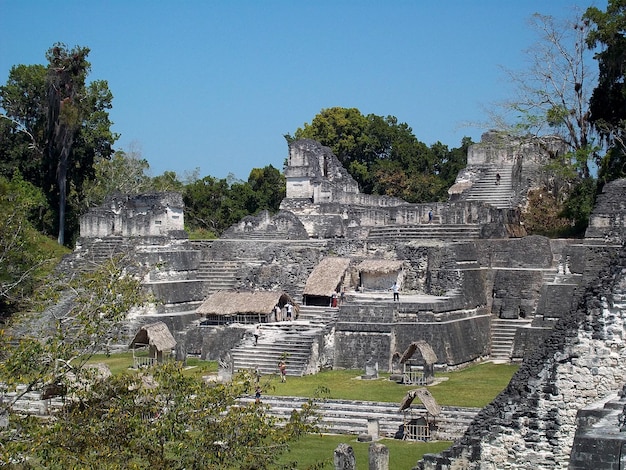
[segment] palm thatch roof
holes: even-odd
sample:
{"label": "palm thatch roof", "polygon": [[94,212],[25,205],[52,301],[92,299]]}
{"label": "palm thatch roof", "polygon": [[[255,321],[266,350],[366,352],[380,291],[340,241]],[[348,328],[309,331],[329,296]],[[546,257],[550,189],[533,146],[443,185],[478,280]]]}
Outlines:
{"label": "palm thatch roof", "polygon": [[424,360],[427,365],[431,365],[437,362],[437,356],[433,349],[426,341],[420,340],[421,341],[414,342],[409,345],[400,359],[400,363],[403,364],[411,358],[415,352],[418,348]]}
{"label": "palm thatch roof", "polygon": [[303,293],[304,295],[315,296],[329,296],[336,290],[342,279],[350,263],[350,258],[328,257],[321,260],[308,277]]}
{"label": "palm thatch roof", "polygon": [[131,349],[147,345],[153,346],[158,351],[163,351],[172,350],[177,344],[169,329],[165,323],[161,322],[157,322],[142,326],[135,336],[130,345]]}
{"label": "palm thatch roof", "polygon": [[277,304],[281,306],[291,302],[297,314],[298,307],[289,295],[281,291],[251,291],[247,292],[229,291],[219,291],[207,297],[201,305],[196,310],[197,314],[206,316],[211,315],[233,316],[239,314],[270,314]]}
{"label": "palm thatch roof", "polygon": [[436,401],[430,392],[425,388],[418,388],[420,389],[415,389],[408,392],[403,399],[400,405],[400,411],[403,411],[409,408],[416,397],[420,400],[425,407],[428,413],[433,416],[438,416],[441,412],[441,407]]}
{"label": "palm thatch roof", "polygon": [[404,261],[397,260],[371,259],[361,262],[356,268],[361,272],[379,273],[384,274],[392,272],[401,270]]}

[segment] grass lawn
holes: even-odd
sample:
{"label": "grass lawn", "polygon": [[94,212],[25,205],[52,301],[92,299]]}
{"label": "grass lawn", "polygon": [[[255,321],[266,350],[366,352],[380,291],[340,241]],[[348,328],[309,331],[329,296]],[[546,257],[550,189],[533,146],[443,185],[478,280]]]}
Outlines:
{"label": "grass lawn", "polygon": [[[365,371],[353,370],[335,370],[302,377],[288,377],[286,384],[281,382],[277,374],[262,377],[265,393],[269,395],[315,397],[317,391],[325,389],[329,392],[323,396],[330,398],[400,403],[408,391],[419,387],[414,385],[401,385],[388,380],[389,374],[380,374],[381,378],[374,380],[363,380],[359,378]],[[440,405],[468,407],[484,407],[494,399],[506,386],[517,369],[516,365],[487,363],[471,365],[461,370],[436,374],[437,385],[427,387]],[[341,442],[353,447],[358,470],[369,469],[368,452],[370,443],[357,441],[354,435],[305,435],[297,442],[290,444],[288,453],[281,457],[281,463],[297,462],[297,469],[305,469],[319,462],[325,464],[316,470],[333,469],[333,452]],[[438,453],[450,446],[451,442],[412,442],[389,439],[378,441],[388,447],[390,459],[389,468],[396,470],[411,470],[425,453]],[[104,362],[116,374],[129,371],[133,361],[132,352],[107,355],[96,355],[89,362]],[[187,373],[198,377],[217,373],[218,366],[216,361],[205,361],[195,358],[187,358]]]}
{"label": "grass lawn", "polygon": [[[263,387],[267,395],[314,397],[321,387],[330,390],[326,398],[400,403],[408,391],[419,387],[415,385],[402,385],[388,380],[389,374],[380,374],[380,378],[375,380],[361,380],[360,377],[365,371],[351,370],[334,370],[301,377],[289,377],[286,383],[281,383],[277,375],[263,376],[262,381],[267,384]],[[429,386],[429,390],[441,406],[484,407],[494,399],[506,386],[517,369],[518,365],[498,364],[487,362],[470,366],[461,370],[436,374],[436,379],[442,379],[437,385]],[[95,355],[89,362],[104,362],[114,375],[129,370],[133,360],[132,353],[118,353],[109,355]],[[198,377],[217,373],[217,361],[204,361],[197,358],[187,358],[187,373]]]}
{"label": "grass lawn", "polygon": [[[106,364],[114,375],[132,370],[131,367],[133,364],[133,356],[132,352],[125,352],[123,353],[117,353],[108,355],[104,354],[96,354],[87,362],[92,363],[102,363]],[[213,374],[217,373],[218,365],[216,361],[206,361],[195,358],[187,358],[186,362],[187,366],[185,373],[199,378],[204,375]]]}
{"label": "grass lawn", "polygon": [[[357,442],[355,436],[325,435],[307,435],[295,443],[290,444],[288,453],[282,456],[280,462],[284,463],[296,461],[298,469],[305,469],[318,462],[324,462],[323,470],[333,470],[333,453],[337,446],[342,443],[350,445],[353,449],[358,470],[367,470],[369,466],[368,453],[370,443],[364,442]],[[388,439],[378,441],[389,449],[389,468],[396,470],[411,470],[425,453],[437,453],[449,447],[451,442],[412,442]]]}
{"label": "grass lawn", "polygon": [[[400,403],[408,391],[420,387],[415,385],[402,385],[388,380],[389,374],[380,374],[381,378],[374,380],[361,380],[360,376],[365,371],[345,370],[335,370],[302,377],[289,377],[286,383],[281,383],[277,376],[264,377],[270,380],[272,387],[266,393],[271,395],[313,397],[320,386],[330,390],[328,398],[388,402]],[[470,407],[484,407],[494,399],[506,386],[517,369],[517,365],[487,363],[470,366],[462,370],[445,373],[437,373],[436,378],[442,381],[436,385],[427,387],[440,405]]]}

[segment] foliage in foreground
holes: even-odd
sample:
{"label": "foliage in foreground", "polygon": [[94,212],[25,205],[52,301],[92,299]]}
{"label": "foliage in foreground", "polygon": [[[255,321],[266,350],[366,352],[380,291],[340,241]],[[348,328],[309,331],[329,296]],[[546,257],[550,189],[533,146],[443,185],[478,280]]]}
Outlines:
{"label": "foliage in foreground", "polygon": [[304,433],[315,431],[314,407],[311,403],[298,412],[294,411],[290,419],[282,426],[277,425],[277,419],[268,416],[265,405],[255,403],[241,404],[237,398],[250,394],[254,388],[252,375],[243,374],[230,383],[209,385],[201,380],[184,374],[180,364],[172,362],[149,369],[149,374],[120,374],[106,380],[96,380],[89,389],[75,390],[65,407],[53,420],[43,422],[33,418],[23,419],[12,415],[12,423],[20,428],[21,440],[4,444],[15,455],[29,456],[39,462],[46,462],[46,468],[219,469],[259,469],[272,468],[278,457],[286,451],[289,443]]}
{"label": "foliage in foreground", "polygon": [[30,220],[33,214],[45,207],[45,198],[37,188],[25,181],[17,174],[10,179],[0,176],[0,211],[3,215],[0,219],[0,320],[5,316],[19,309],[30,296],[40,280],[51,271],[56,262],[67,250],[57,246],[36,230]]}
{"label": "foliage in foreground", "polygon": [[[13,317],[6,330],[0,330],[0,380],[5,392],[13,392],[0,402],[0,418],[8,418],[8,425],[0,429],[0,467],[63,469],[67,468],[196,469],[270,469],[291,442],[303,434],[317,430],[315,407],[311,401],[279,426],[275,419],[268,416],[264,405],[242,405],[238,399],[255,391],[251,375],[238,376],[232,383],[209,385],[196,375],[185,373],[180,364],[171,363],[150,369],[150,375],[124,372],[110,376],[90,366],[90,360],[96,352],[107,350],[108,345],[118,341],[119,327],[129,309],[143,301],[139,279],[129,274],[133,269],[128,260],[114,259],[97,270],[60,283],[51,283],[42,297],[50,300],[53,307],[37,314]],[[45,419],[13,413],[12,406],[18,398],[31,391],[64,396],[63,407],[51,417]]]}

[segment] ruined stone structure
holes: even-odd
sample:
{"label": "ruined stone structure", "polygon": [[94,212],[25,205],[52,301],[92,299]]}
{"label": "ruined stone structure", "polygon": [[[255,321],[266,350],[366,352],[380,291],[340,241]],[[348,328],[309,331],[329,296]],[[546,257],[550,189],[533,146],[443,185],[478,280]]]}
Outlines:
{"label": "ruined stone structure", "polygon": [[182,196],[178,193],[161,193],[145,194],[138,196],[127,196],[119,194],[107,197],[102,206],[92,209],[80,219],[80,229],[81,237],[88,238],[119,236],[125,237],[172,236],[180,235],[184,230],[184,220]]}
{"label": "ruined stone structure", "polygon": [[527,351],[520,369],[504,392],[479,414],[462,439],[442,455],[425,457],[416,468],[423,469],[516,469],[525,468],[559,469],[574,468],[618,469],[623,467],[623,419],[616,409],[623,413],[624,407],[617,394],[624,389],[626,364],[626,345],[624,338],[626,311],[626,258],[623,246],[626,235],[626,179],[606,184],[591,218],[585,242],[577,248],[579,255],[577,263],[582,263],[582,288],[574,292],[574,299],[555,321],[555,327],[545,331],[539,342]]}
{"label": "ruined stone structure", "polygon": [[[446,203],[410,204],[398,199],[360,194],[356,184],[329,149],[309,140],[291,143],[286,171],[287,195],[277,216],[263,213],[234,224],[221,239],[192,242],[180,236],[173,219],[175,204],[156,203],[154,215],[134,207],[123,213],[115,203],[87,215],[80,228],[86,228],[69,266],[76,266],[115,239],[115,247],[129,246],[146,271],[143,282],[159,301],[150,308],[132,314],[131,332],[143,324],[164,321],[187,352],[217,361],[228,351],[236,367],[276,368],[275,354],[284,353],[296,335],[302,350],[293,351],[288,374],[314,373],[324,368],[363,368],[364,364],[378,364],[380,370],[394,372],[399,354],[416,341],[428,344],[437,360],[435,368],[457,367],[486,358],[524,363],[506,393],[483,411],[463,439],[446,454],[428,457],[418,468],[566,468],[573,447],[577,411],[601,401],[622,388],[621,306],[618,293],[624,232],[624,181],[608,184],[593,215],[585,240],[556,240],[526,235],[519,223],[519,205],[524,203],[525,192],[539,181],[542,152],[559,152],[558,146],[504,140],[488,132],[481,143],[470,148],[467,169],[460,173]],[[195,310],[210,293],[227,290],[283,291],[301,305],[307,282],[321,260],[330,257],[348,259],[330,289],[344,289],[347,301],[338,308],[300,305],[300,319],[289,325],[263,324],[266,341],[253,357],[246,353],[252,340],[248,325],[200,326]],[[160,214],[172,214],[170,237],[152,231]],[[393,278],[401,282],[400,302],[394,302],[385,284]],[[373,259],[386,269],[372,269]],[[369,289],[362,290],[360,279],[366,279]]]}

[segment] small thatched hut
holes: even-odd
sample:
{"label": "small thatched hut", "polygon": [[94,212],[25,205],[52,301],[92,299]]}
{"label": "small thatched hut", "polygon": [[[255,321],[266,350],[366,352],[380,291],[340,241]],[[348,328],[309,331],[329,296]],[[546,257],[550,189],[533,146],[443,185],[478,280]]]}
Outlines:
{"label": "small thatched hut", "polygon": [[204,324],[251,323],[262,323],[274,321],[274,309],[277,304],[282,309],[289,302],[293,307],[295,312],[294,317],[298,315],[299,307],[288,294],[280,291],[251,291],[247,292],[229,291],[221,291],[208,296],[196,311],[198,315],[205,317]]}
{"label": "small thatched hut", "polygon": [[[404,365],[403,376],[404,383],[417,383],[425,385],[432,383],[434,380],[434,365],[437,361],[437,356],[430,344],[425,341],[421,340],[409,345],[400,359],[400,364]],[[414,359],[414,353],[419,350],[420,355]]]}
{"label": "small thatched hut", "polygon": [[337,295],[343,285],[344,281],[350,262],[350,258],[328,257],[321,260],[308,277],[303,293],[304,304],[308,305],[327,306],[331,305],[333,294]]}
{"label": "small thatched hut", "polygon": [[[134,364],[135,367],[148,366],[158,362],[162,362],[164,357],[164,353],[169,353],[174,349],[177,344],[169,329],[163,321],[142,326],[133,339],[129,347],[133,350]],[[147,350],[147,355],[137,354],[137,350]]]}
{"label": "small thatched hut", "polygon": [[388,290],[396,281],[400,287],[402,284],[402,273],[403,261],[399,260],[370,259],[362,262],[357,266],[360,278],[360,284],[363,290]]}
{"label": "small thatched hut", "polygon": [[[403,433],[403,439],[414,440],[430,440],[432,431],[436,428],[435,418],[441,414],[441,407],[427,388],[420,388],[409,391],[405,396],[400,404],[399,411],[404,412]],[[416,417],[414,414],[411,405],[415,398],[418,398],[424,406],[427,412],[420,411]]]}

